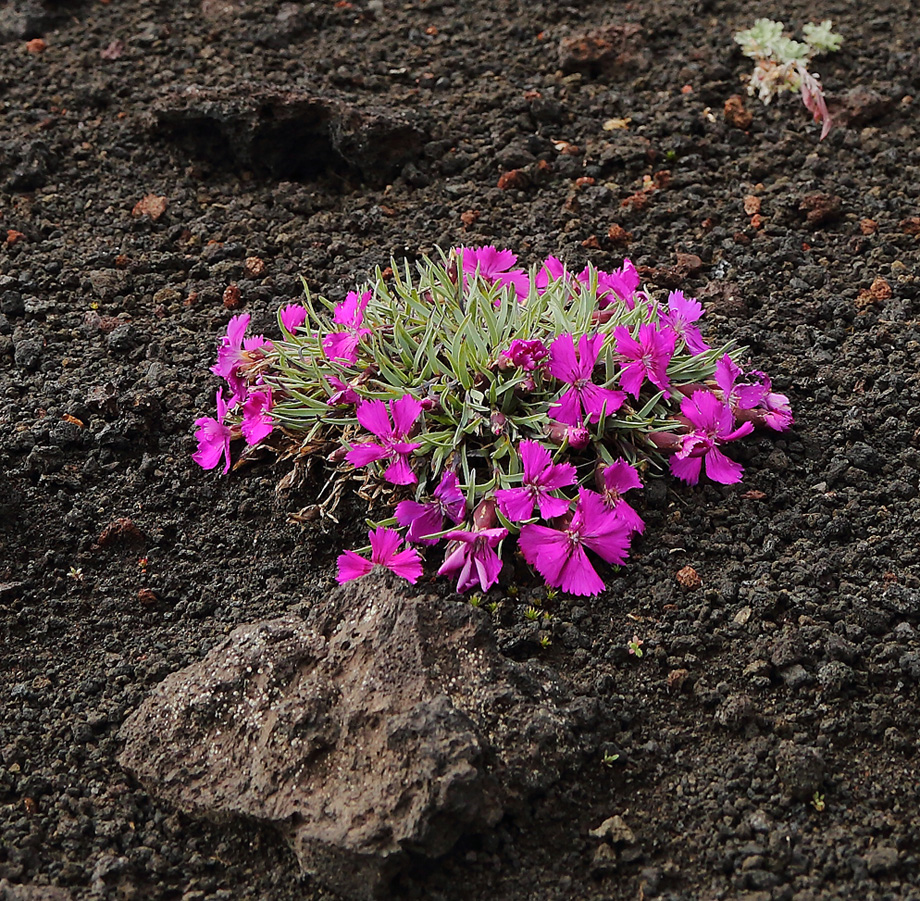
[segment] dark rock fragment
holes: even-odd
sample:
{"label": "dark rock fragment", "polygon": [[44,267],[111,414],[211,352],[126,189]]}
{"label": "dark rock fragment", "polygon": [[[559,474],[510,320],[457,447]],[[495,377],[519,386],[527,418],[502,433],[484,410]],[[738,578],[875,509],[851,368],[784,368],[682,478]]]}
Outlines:
{"label": "dark rock fragment", "polygon": [[802,801],[810,799],[821,787],[824,777],[824,760],[816,749],[784,740],[779,746],[776,756],[776,766],[777,774],[786,794],[793,799]]}
{"label": "dark rock fragment", "polygon": [[0,8],[0,42],[32,39],[45,33],[62,14],[66,14],[66,2],[54,4],[43,0],[14,0]]}
{"label": "dark rock fragment", "polygon": [[283,91],[273,87],[246,85],[229,91],[192,87],[163,96],[153,105],[152,130],[185,148],[190,153],[217,166],[243,166],[279,179],[309,179],[328,169],[348,165],[370,181],[379,181],[396,175],[404,165],[420,156],[427,135],[412,115],[407,111],[359,107],[298,91]]}
{"label": "dark rock fragment", "polygon": [[488,829],[511,807],[555,781],[573,748],[572,727],[582,720],[567,691],[549,673],[531,665],[511,663],[499,654],[489,620],[473,608],[433,597],[407,598],[390,574],[375,574],[341,589],[307,621],[291,616],[241,627],[201,662],[167,678],[124,726],[126,745],[121,761],[155,795],[187,811],[214,816],[240,815],[276,825],[294,848],[303,869],[347,898],[371,898],[385,891],[391,876],[404,864],[407,852],[433,857],[445,853],[463,833]]}
{"label": "dark rock fragment", "polygon": [[5,879],[0,879],[0,901],[72,901],[73,895],[69,890],[53,886],[29,884],[14,884]]}
{"label": "dark rock fragment", "polygon": [[860,85],[849,90],[840,95],[836,95],[828,99],[827,103],[830,116],[835,125],[860,128],[883,116],[892,110],[895,104],[894,99],[870,88]]}

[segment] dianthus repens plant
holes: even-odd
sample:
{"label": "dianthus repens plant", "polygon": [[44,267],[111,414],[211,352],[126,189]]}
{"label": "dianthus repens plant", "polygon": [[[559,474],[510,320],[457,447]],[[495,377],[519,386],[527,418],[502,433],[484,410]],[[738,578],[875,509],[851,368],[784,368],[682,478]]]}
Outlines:
{"label": "dianthus repens plant", "polygon": [[812,114],[815,122],[822,122],[821,140],[826,137],[832,126],[819,76],[809,71],[809,65],[816,56],[836,51],[840,48],[843,38],[832,31],[832,20],[825,20],[819,25],[808,23],[803,26],[804,42],[791,39],[783,34],[784,23],[762,18],[757,20],[752,28],[736,33],[735,39],[745,55],[755,61],[755,67],[748,84],[749,94],[758,93],[761,100],[768,105],[776,94],[788,91],[800,91],[805,106]]}
{"label": "dianthus repens plant", "polygon": [[704,307],[678,290],[658,299],[643,290],[631,261],[611,273],[588,266],[575,275],[553,256],[526,272],[510,250],[458,248],[412,265],[395,263],[337,303],[309,296],[278,311],[278,337],[247,336],[249,314],[232,317],[212,371],[227,381],[217,392],[217,416],[197,420],[197,463],[229,472],[234,439],[265,447],[295,461],[293,472],[318,459],[331,469],[318,507],[331,515],[349,479],[362,479],[357,494],[383,515],[370,521],[369,548],[340,554],[338,578],[342,583],[383,565],[414,583],[424,572],[423,552],[439,574],[455,579],[458,591],[492,588],[510,557],[514,537],[521,555],[551,586],[576,595],[596,595],[605,588],[596,560],[621,566],[644,522],[625,496],[665,469],[691,486],[705,476],[724,485],[739,482],[743,469],[724,450],[759,426],[783,432],[793,422],[786,396],[774,392],[768,375],[742,369],[743,347],[709,345],[698,327]]}

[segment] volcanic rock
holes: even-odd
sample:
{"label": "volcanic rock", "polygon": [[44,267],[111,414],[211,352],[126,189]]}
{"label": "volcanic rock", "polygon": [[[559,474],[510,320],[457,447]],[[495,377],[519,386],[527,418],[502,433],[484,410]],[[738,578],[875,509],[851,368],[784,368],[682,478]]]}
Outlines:
{"label": "volcanic rock", "polygon": [[376,573],[341,588],[306,620],[293,615],[240,627],[199,663],[166,678],[124,725],[121,764],[134,773],[153,795],[188,812],[216,817],[244,816],[275,825],[290,842],[304,871],[349,899],[377,898],[411,853],[431,858],[445,853],[463,833],[487,830],[510,808],[553,782],[574,749],[573,729],[583,717],[566,689],[549,673],[533,665],[509,662],[499,653],[488,617],[474,608],[428,596],[409,598],[392,575]]}

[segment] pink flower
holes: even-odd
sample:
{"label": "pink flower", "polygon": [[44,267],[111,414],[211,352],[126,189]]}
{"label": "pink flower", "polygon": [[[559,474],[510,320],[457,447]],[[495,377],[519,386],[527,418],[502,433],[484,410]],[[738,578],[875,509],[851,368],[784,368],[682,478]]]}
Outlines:
{"label": "pink flower", "polygon": [[478,583],[484,592],[497,582],[502,566],[501,560],[494,549],[498,543],[509,534],[505,528],[488,528],[474,531],[461,530],[449,532],[445,537],[449,543],[445,560],[438,571],[439,575],[458,575],[457,592],[464,592]]}
{"label": "pink flower", "polygon": [[755,371],[749,374],[759,376],[762,380],[764,396],[759,407],[754,412],[759,412],[764,425],[776,431],[785,431],[789,429],[794,421],[789,400],[786,395],[773,392],[771,380],[765,373]]}
{"label": "pink flower", "polygon": [[345,300],[336,306],[334,317],[334,323],[347,326],[347,330],[328,334],[324,337],[322,347],[329,360],[341,359],[353,365],[357,360],[357,347],[364,337],[371,334],[371,329],[362,328],[365,310],[371,298],[371,292],[365,292],[360,296],[355,292],[349,292]]}
{"label": "pink flower", "polygon": [[517,368],[532,371],[538,368],[550,356],[550,351],[540,340],[513,339],[507,350],[501,352],[501,357],[506,359]]}
{"label": "pink flower", "polygon": [[497,582],[503,564],[495,549],[496,545],[508,535],[507,529],[497,527],[496,503],[494,498],[487,498],[479,503],[473,514],[473,529],[452,531],[445,536],[448,542],[446,558],[438,571],[438,575],[458,574],[457,591],[462,592],[478,584],[484,592]]}
{"label": "pink flower", "polygon": [[676,336],[672,331],[660,332],[653,323],[639,325],[638,341],[632,337],[628,328],[624,326],[617,326],[614,330],[617,351],[626,361],[621,374],[620,383],[623,388],[634,397],[638,397],[642,385],[647,377],[649,381],[664,392],[665,397],[670,397],[670,384],[667,373],[667,368],[675,350]]}
{"label": "pink flower", "polygon": [[623,564],[628,556],[630,530],[623,520],[606,508],[603,497],[582,487],[579,492],[579,500],[569,522],[559,529],[533,524],[525,524],[520,531],[519,545],[526,561],[537,569],[549,585],[579,596],[596,595],[604,589],[604,584],[588,558],[585,549],[589,548],[609,563]]}
{"label": "pink flower", "polygon": [[[625,259],[621,268],[609,273],[601,270],[597,270],[597,295],[601,310],[618,299],[623,301],[630,310],[635,307],[635,294],[640,282],[639,275],[631,260]],[[590,284],[590,270],[587,266],[577,277],[578,281],[584,284]]]}
{"label": "pink flower", "polygon": [[566,272],[564,264],[559,259],[554,256],[548,256],[544,262],[542,268],[536,273],[534,284],[538,294],[543,294],[546,290],[551,282],[555,281],[565,276]]}
{"label": "pink flower", "polygon": [[706,466],[706,474],[711,480],[724,484],[733,484],[740,481],[743,470],[741,465],[725,456],[719,449],[720,445],[744,436],[753,431],[752,422],[746,422],[734,430],[734,418],[730,407],[709,391],[695,391],[691,397],[683,397],[681,404],[681,413],[694,430],[680,437],[681,445],[671,458],[670,469],[674,475],[691,485],[698,483],[704,458]]}
{"label": "pink flower", "polygon": [[401,526],[408,527],[407,540],[418,544],[435,545],[439,539],[430,539],[425,536],[437,533],[443,529],[445,516],[456,524],[462,522],[466,513],[466,499],[459,486],[459,480],[455,473],[446,471],[434,492],[432,499],[425,504],[406,499],[396,506],[396,518]]}
{"label": "pink flower", "polygon": [[383,476],[393,484],[413,484],[417,482],[417,477],[408,464],[408,456],[421,445],[417,443],[409,443],[405,440],[421,413],[421,403],[409,393],[400,398],[389,402],[389,416],[386,405],[380,400],[363,401],[358,405],[356,415],[361,425],[376,436],[381,441],[355,444],[345,457],[355,467],[361,467],[373,462],[386,459],[392,461]]}
{"label": "pink flower", "polygon": [[199,427],[195,434],[199,446],[192,459],[203,468],[209,470],[214,468],[219,464],[221,457],[225,457],[224,475],[228,472],[231,464],[230,451],[230,443],[232,435],[231,428],[223,424],[228,406],[223,400],[222,389],[218,389],[216,396],[217,418],[205,417],[197,419],[195,424]]}
{"label": "pink flower", "polygon": [[503,288],[510,286],[514,289],[518,300],[525,300],[529,292],[529,276],[524,269],[511,269],[517,261],[516,255],[510,250],[497,250],[493,245],[478,248],[459,247],[462,263],[464,282],[477,275],[489,284],[496,284]]}
{"label": "pink flower", "polygon": [[733,361],[729,355],[725,354],[716,364],[714,378],[722,393],[722,399],[736,415],[739,411],[752,409],[760,405],[764,397],[764,387],[762,383],[747,383],[737,384],[738,380],[743,374],[743,370]]}
{"label": "pink flower", "polygon": [[225,378],[234,393],[228,407],[232,407],[238,402],[244,400],[248,391],[248,383],[239,371],[241,367],[253,361],[255,353],[270,344],[263,336],[243,337],[250,321],[250,314],[244,313],[231,318],[219,349],[217,361],[210,371]]}
{"label": "pink flower", "polygon": [[737,384],[738,380],[743,374],[741,368],[726,354],[716,365],[714,378],[721,391],[724,399],[738,419],[767,427],[777,431],[787,431],[794,422],[788,397],[782,394],[773,392],[771,379],[761,371],[751,371],[745,376],[749,381],[745,383]]}
{"label": "pink flower", "polygon": [[328,406],[347,405],[353,405],[358,403],[360,399],[352,384],[346,382],[333,375],[327,375],[326,379],[330,386],[335,389],[333,393],[326,402]]}
{"label": "pink flower", "polygon": [[395,530],[379,527],[368,533],[371,546],[371,559],[369,560],[350,550],[346,550],[337,558],[338,568],[337,580],[339,584],[364,576],[371,572],[375,565],[383,566],[414,585],[422,574],[422,562],[418,553],[413,547],[398,551],[402,540]]}
{"label": "pink flower", "polygon": [[273,402],[271,388],[250,392],[242,407],[242,413],[241,432],[247,444],[254,445],[269,435],[273,429],[274,424],[270,412],[273,406]]}
{"label": "pink flower", "polygon": [[577,357],[573,336],[569,333],[563,333],[556,338],[551,346],[549,372],[553,376],[571,386],[548,410],[550,417],[561,423],[581,427],[586,417],[589,422],[598,422],[603,410],[609,415],[619,409],[625,399],[622,392],[601,387],[590,382],[604,338],[602,334],[592,336],[584,335],[580,337]]}
{"label": "pink flower", "polygon": [[302,305],[292,304],[283,308],[280,313],[280,317],[283,328],[291,335],[305,322],[307,311]]}
{"label": "pink flower", "polygon": [[641,534],[645,527],[644,522],[632,506],[622,496],[629,490],[642,488],[642,483],[636,470],[625,460],[620,459],[603,469],[602,478],[603,485],[601,491],[605,505],[621,519],[631,531],[635,531]]}
{"label": "pink flower", "polygon": [[553,464],[549,451],[537,441],[520,441],[519,452],[523,465],[523,483],[521,488],[499,489],[494,494],[501,512],[510,522],[517,522],[531,518],[535,504],[539,505],[540,515],[544,520],[563,515],[569,510],[570,504],[568,499],[553,496],[550,492],[575,483],[576,469],[571,463]]}
{"label": "pink flower", "polygon": [[668,311],[661,314],[661,322],[683,340],[688,350],[694,355],[702,353],[710,349],[708,344],[704,341],[700,332],[695,324],[704,314],[704,308],[696,299],[686,298],[683,292],[678,290],[670,293],[668,303]]}

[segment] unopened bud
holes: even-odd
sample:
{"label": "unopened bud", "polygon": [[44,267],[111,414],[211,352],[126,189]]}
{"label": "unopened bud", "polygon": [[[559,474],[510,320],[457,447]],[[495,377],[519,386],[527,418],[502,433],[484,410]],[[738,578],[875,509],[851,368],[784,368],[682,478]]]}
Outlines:
{"label": "unopened bud", "polygon": [[546,428],[546,433],[549,440],[556,445],[562,445],[565,441],[572,449],[579,450],[585,448],[590,442],[590,433],[583,427],[564,424],[552,421]]}
{"label": "unopened bud", "polygon": [[680,435],[673,432],[651,432],[646,435],[647,439],[659,449],[668,452],[675,452],[681,448],[682,442]]}
{"label": "unopened bud", "polygon": [[476,531],[494,528],[498,525],[498,520],[496,512],[496,502],[493,497],[489,497],[480,502],[473,512],[473,526]]}

